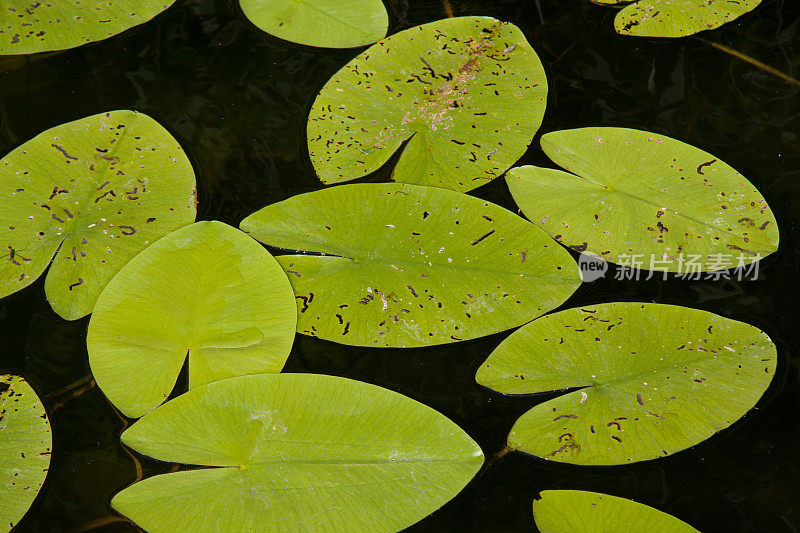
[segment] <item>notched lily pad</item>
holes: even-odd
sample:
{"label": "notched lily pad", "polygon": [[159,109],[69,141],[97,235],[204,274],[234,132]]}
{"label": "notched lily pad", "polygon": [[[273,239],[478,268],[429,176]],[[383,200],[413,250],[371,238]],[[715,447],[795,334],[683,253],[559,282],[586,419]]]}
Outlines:
{"label": "notched lily pad", "polygon": [[761,0],[641,0],[625,7],[617,14],[614,25],[617,32],[624,35],[647,37],[661,37],[672,38],[688,36],[702,31],[714,29],[751,11],[760,4]]}
{"label": "notched lily pad", "polygon": [[627,499],[594,492],[571,490],[549,490],[541,492],[540,499],[533,501],[533,512],[537,527],[541,533],[584,533],[589,531],[623,533],[640,533],[650,531],[661,533],[699,533],[696,529],[675,517],[643,504]]}
{"label": "notched lily pad", "polygon": [[486,17],[460,17],[437,21],[400,32],[377,43],[350,62],[329,80],[315,100],[308,120],[307,133],[311,159],[318,175],[324,183],[336,183],[361,177],[378,169],[407,141],[392,176],[395,181],[435,186],[467,191],[484,184],[507,170],[526,150],[541,123],[546,104],[547,82],[540,60],[516,26]]}
{"label": "notched lily pad", "polygon": [[23,378],[10,375],[0,375],[0,503],[0,531],[9,531],[25,514],[35,499],[44,482],[49,468],[52,440],[50,425],[45,410],[35,392]]}
{"label": "notched lily pad", "polygon": [[385,36],[388,28],[388,16],[382,0],[304,0],[299,2],[295,0],[240,0],[241,8],[248,19],[260,29],[274,36],[290,41],[311,46],[334,48],[342,48],[357,47],[371,44]]}
{"label": "notched lily pad", "polygon": [[240,227],[265,244],[289,250],[312,252],[317,255],[287,255],[278,257],[294,288],[299,310],[298,332],[349,345],[385,347],[409,347],[433,345],[475,338],[518,326],[562,304],[581,285],[577,267],[569,254],[530,223],[500,207],[476,198],[443,189],[403,184],[355,184],[332,188],[298,196],[266,207],[244,219]]}
{"label": "notched lily pad", "polygon": [[376,386],[339,377],[303,374],[266,374],[231,378],[194,389],[147,414],[122,434],[123,443],[141,453],[162,460],[208,467],[151,477],[131,486],[114,497],[112,506],[149,532],[236,531],[399,531],[423,518],[455,496],[479,470],[484,460],[480,448],[464,431],[440,413],[402,395]]}
{"label": "notched lily pad", "polygon": [[4,0],[0,10],[0,55],[27,54],[67,49],[110,37],[149,20],[172,5],[175,0],[113,0],[93,1],[61,0],[56,1]]}
{"label": "notched lily pad", "polygon": [[0,161],[0,284],[0,297],[16,292],[35,281],[53,260],[45,282],[46,294],[55,311],[65,319],[74,320],[90,313],[101,290],[120,268],[147,245],[173,230],[192,222],[196,212],[195,178],[191,165],[177,141],[162,127],[148,116],[131,111],[113,111],[61,125],[46,131],[12,151]]}
{"label": "notched lily pad", "polygon": [[282,269],[264,248],[238,230],[219,222],[199,222],[178,230],[154,243],[128,263],[108,285],[99,298],[88,328],[87,345],[91,369],[98,385],[112,403],[128,416],[139,417],[162,403],[171,392],[188,354],[189,388],[237,375],[280,371],[289,355],[296,328],[296,308],[291,287]]}
{"label": "notched lily pad", "polygon": [[628,302],[575,308],[545,316],[512,333],[490,356],[477,373],[476,382],[502,393],[523,394],[579,388],[538,405],[520,417],[508,437],[509,447],[551,460],[586,465],[623,464],[666,456],[699,443],[738,420],[753,407],[770,384],[777,364],[776,348],[769,338],[755,327],[703,311],[677,306]]}
{"label": "notched lily pad", "polygon": [[515,168],[507,174],[507,181],[513,197],[526,216],[561,243],[576,250],[600,256],[607,261],[645,269],[675,272],[719,271],[748,265],[776,251],[778,247],[779,231],[775,218],[765,199],[749,181],[718,158],[690,145],[659,134],[623,128],[596,127],[551,132],[542,137],[541,145],[550,158],[569,172],[530,166]]}

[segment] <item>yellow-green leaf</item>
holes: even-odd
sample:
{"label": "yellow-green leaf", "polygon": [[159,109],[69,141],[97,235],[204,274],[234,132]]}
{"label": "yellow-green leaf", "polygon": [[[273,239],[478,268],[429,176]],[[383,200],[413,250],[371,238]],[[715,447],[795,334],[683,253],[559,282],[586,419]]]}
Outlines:
{"label": "yellow-green leaf", "polygon": [[484,457],[478,445],[459,427],[443,415],[405,396],[376,386],[339,377],[303,374],[267,374],[232,378],[196,388],[149,413],[122,434],[122,442],[141,453],[161,460],[207,467],[152,477],[132,485],[114,497],[112,506],[148,531],[175,533],[200,531],[261,532],[317,531],[382,532],[399,531],[425,517],[456,495],[480,469]]}
{"label": "yellow-green leaf", "polygon": [[0,55],[28,54],[73,48],[87,43],[101,40],[148,21],[172,5],[175,0],[54,0],[46,1],[24,0],[4,0],[0,10]]}
{"label": "yellow-green leaf", "polygon": [[499,345],[477,372],[477,382],[502,393],[523,394],[578,388],[536,406],[520,417],[508,436],[509,447],[551,460],[586,465],[623,464],[666,456],[699,443],[734,423],[752,408],[770,384],[777,364],[776,348],[767,336],[755,327],[700,310],[668,305],[625,302],[575,308],[547,315],[519,329]]}
{"label": "yellow-green leaf", "polygon": [[533,512],[537,527],[541,533],[698,533],[696,529],[676,518],[651,507],[631,500],[599,493],[575,490],[549,490],[541,492],[540,499],[533,501]]}
{"label": "yellow-green leaf", "polygon": [[672,38],[688,36],[702,31],[714,29],[751,11],[760,4],[762,0],[640,0],[625,7],[617,14],[614,24],[617,33],[630,36]]}
{"label": "yellow-green leaf", "polygon": [[113,111],[64,124],[48,130],[17,148],[0,160],[0,279],[0,297],[16,292],[34,282],[52,261],[45,283],[46,294],[55,311],[65,319],[74,320],[90,313],[103,287],[127,262],[149,244],[175,229],[193,222],[196,211],[195,179],[192,167],[180,145],[163,127],[146,115],[130,111]]}
{"label": "yellow-green leaf", "polygon": [[21,377],[9,375],[0,375],[0,531],[9,531],[25,514],[36,497],[44,482],[49,467],[52,441],[50,425],[44,408],[32,387]]}
{"label": "yellow-green leaf", "polygon": [[486,17],[459,17],[437,21],[403,31],[378,42],[350,62],[329,80],[315,100],[308,120],[307,133],[310,157],[320,179],[325,183],[336,183],[361,177],[379,169],[407,141],[391,177],[396,181],[435,186],[465,191],[478,187],[506,171],[526,150],[542,121],[547,98],[547,80],[539,59],[517,26]]}
{"label": "yellow-green leaf", "polygon": [[266,250],[239,230],[218,222],[199,222],[180,229],[161,239],[138,255],[116,275],[100,296],[89,326],[87,341],[90,365],[97,383],[112,403],[128,416],[139,417],[162,403],[171,392],[188,354],[189,388],[237,375],[281,371],[295,338],[296,308],[290,284],[281,268]]}
{"label": "yellow-green leaf", "polygon": [[600,256],[607,261],[632,266],[639,261],[644,269],[676,272],[721,270],[748,265],[776,251],[779,239],[778,225],[765,199],[747,179],[717,157],[675,139],[646,131],[609,127],[594,127],[553,132],[542,136],[541,145],[550,158],[569,172],[530,166],[518,167],[507,173],[507,181],[513,197],[527,218],[565,245],[576,250]]}
{"label": "yellow-green leaf", "polygon": [[388,15],[381,0],[240,0],[240,4],[245,15],[260,29],[272,35],[290,41],[311,46],[334,48],[344,48],[364,46],[375,42],[385,36],[388,28]]}
{"label": "yellow-green leaf", "polygon": [[441,344],[480,337],[518,326],[562,304],[580,285],[577,266],[569,254],[533,225],[501,207],[473,197],[443,189],[404,184],[357,184],[340,186],[294,197],[264,208],[246,218],[240,227],[265,244],[290,250],[318,253],[314,255],[285,255],[278,258],[293,286],[299,309],[298,332],[345,344],[382,347],[409,347]]}

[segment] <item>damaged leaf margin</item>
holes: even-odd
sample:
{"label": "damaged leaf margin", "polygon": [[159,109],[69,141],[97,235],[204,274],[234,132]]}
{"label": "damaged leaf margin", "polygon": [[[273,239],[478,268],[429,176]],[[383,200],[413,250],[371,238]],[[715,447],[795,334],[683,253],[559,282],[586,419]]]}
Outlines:
{"label": "damaged leaf margin", "polygon": [[44,407],[30,384],[22,377],[10,375],[0,375],[0,503],[0,530],[7,531],[13,528],[26,513],[43,485],[49,468],[52,445],[51,427]]}
{"label": "damaged leaf margin", "polygon": [[307,130],[309,153],[318,176],[326,184],[351,180],[375,172],[402,146],[402,152],[392,174],[394,181],[434,186],[466,191],[479,187],[503,173],[525,152],[542,121],[547,97],[547,79],[539,59],[517,26],[487,17],[457,17],[434,22],[403,31],[378,42],[350,62],[329,80],[316,98],[309,116]]}
{"label": "damaged leaf margin", "polygon": [[777,364],[776,346],[759,328],[704,311],[671,305],[620,302],[569,309],[542,317],[514,332],[491,354],[477,372],[476,382],[506,395],[572,390],[532,408],[520,417],[508,436],[509,447],[553,461],[587,465],[624,464],[667,456],[704,441],[741,418],[756,404],[771,383]]}
{"label": "damaged leaf margin", "polygon": [[57,313],[65,319],[74,320],[90,313],[102,289],[121,267],[149,244],[173,230],[192,222],[196,213],[195,174],[186,155],[176,140],[152,118],[134,111],[120,110],[92,116],[51,128],[15,149],[0,160],[0,263],[0,298],[32,284],[50,264],[45,283],[46,296]]}
{"label": "damaged leaf margin", "polygon": [[536,227],[503,208],[479,199],[447,190],[406,184],[350,184],[301,195],[266,207],[248,217],[240,224],[243,230],[266,245],[304,253],[277,257],[293,285],[299,313],[298,332],[348,345],[384,347],[412,347],[436,345],[475,338],[518,326],[562,304],[581,284],[576,264],[569,254]]}

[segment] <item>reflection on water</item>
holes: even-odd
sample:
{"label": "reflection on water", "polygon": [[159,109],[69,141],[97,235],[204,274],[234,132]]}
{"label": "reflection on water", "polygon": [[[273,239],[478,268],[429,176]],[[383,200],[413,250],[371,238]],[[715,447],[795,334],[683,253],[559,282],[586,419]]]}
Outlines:
{"label": "reflection on water", "polygon": [[[659,461],[614,468],[581,468],[552,464],[517,453],[508,454],[480,474],[463,493],[412,531],[530,531],[533,527],[530,501],[539,490],[565,488],[592,490],[632,498],[678,516],[703,531],[797,531],[800,527],[800,457],[795,444],[800,436],[800,385],[796,348],[800,343],[797,306],[800,249],[794,233],[800,224],[800,89],[692,38],[676,41],[621,38],[612,31],[614,10],[582,0],[448,0],[455,15],[491,15],[518,24],[539,53],[548,73],[551,92],[542,132],[589,125],[625,126],[660,132],[702,148],[734,166],[763,192],[781,224],[782,248],[764,261],[758,281],[615,281],[612,275],[585,286],[570,300],[569,306],[613,300],[639,300],[695,306],[763,327],[780,348],[781,360],[775,383],[757,409],[721,435],[690,450]],[[128,107],[145,112],[164,124],[187,150],[198,175],[200,219],[218,219],[233,225],[264,205],[321,187],[309,163],[304,136],[305,118],[317,90],[359,50],[314,49],[283,42],[263,34],[244,19],[234,0],[181,0],[154,21],[109,40],[62,53],[0,58],[0,153],[5,153],[48,127],[104,111]],[[61,531],[90,524],[100,531],[136,531],[129,523],[116,520],[109,506],[110,497],[137,477],[137,462],[119,444],[118,436],[125,424],[90,381],[64,391],[64,387],[88,375],[85,335],[88,319],[66,323],[49,310],[41,282],[0,302],[0,370],[24,374],[37,389],[52,415],[55,448],[49,479],[20,531]],[[548,397],[504,398],[474,384],[474,371],[506,334],[448,346],[410,350],[350,348],[299,336],[286,369],[342,375],[388,387],[436,408],[462,425],[490,456],[503,448],[506,434],[519,414]],[[800,64],[800,10],[795,0],[765,0],[757,10],[705,36],[789,73]],[[438,0],[388,0],[393,32],[446,16],[445,3]],[[516,211],[501,179],[473,192]],[[520,164],[552,165],[538,147],[538,137]],[[144,476],[167,471],[171,465],[141,459]],[[386,180],[386,168],[369,180]]]}

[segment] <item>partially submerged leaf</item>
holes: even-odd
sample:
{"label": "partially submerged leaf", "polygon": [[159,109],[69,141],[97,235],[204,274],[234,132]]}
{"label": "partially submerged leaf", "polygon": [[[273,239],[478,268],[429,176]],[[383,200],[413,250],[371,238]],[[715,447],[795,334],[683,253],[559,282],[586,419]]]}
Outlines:
{"label": "partially submerged leaf", "polygon": [[664,37],[671,38],[688,36],[706,30],[714,29],[751,11],[760,4],[761,0],[640,0],[622,9],[616,16],[614,25],[617,32],[624,35],[647,37]]}
{"label": "partially submerged leaf", "polygon": [[120,268],[147,245],[173,230],[192,222],[196,214],[195,180],[191,165],[177,141],[162,127],[148,116],[131,111],[113,111],[61,125],[46,131],[12,151],[0,161],[0,276],[0,297],[16,292],[35,281],[53,260],[45,282],[46,294],[55,311],[65,319],[74,320],[90,313],[101,290]]}
{"label": "partially submerged leaf", "polygon": [[484,457],[478,445],[455,424],[438,412],[397,393],[376,386],[338,377],[304,374],[267,374],[232,378],[197,388],[167,403],[140,419],[121,435],[124,443],[137,451],[160,460],[212,467],[156,476],[130,486],[114,497],[112,506],[149,532],[220,531],[398,531],[418,521],[454,497],[480,469]]}
{"label": "partially submerged leaf", "polygon": [[771,382],[777,364],[776,347],[758,328],[704,311],[669,305],[625,302],[570,309],[543,317],[514,332],[493,352],[477,373],[476,382],[503,393],[524,394],[575,388],[579,389],[533,407],[516,422],[508,438],[509,447],[555,461],[588,465],[621,464],[666,456],[699,443],[735,422],[754,406]]}
{"label": "partially submerged leaf", "polygon": [[749,264],[777,250],[779,235],[777,223],[765,199],[749,181],[721,160],[697,148],[662,135],[624,128],[594,127],[553,132],[542,136],[541,145],[550,158],[569,172],[529,166],[515,168],[506,175],[509,189],[525,215],[561,243],[581,252],[588,251],[610,262],[626,264],[641,260],[643,269],[682,272],[695,268],[702,271],[726,269]]}
{"label": "partially submerged leaf", "polygon": [[36,394],[29,384],[21,377],[9,375],[0,375],[0,503],[0,531],[9,531],[23,517],[34,500],[43,484],[49,467],[52,439],[50,426],[45,410]]}
{"label": "partially submerged leaf", "polygon": [[698,533],[696,529],[675,517],[643,504],[623,498],[593,492],[574,490],[550,490],[541,492],[540,499],[533,501],[533,512],[537,527],[541,533],[641,533],[645,532],[668,533]]}
{"label": "partially submerged leaf", "polygon": [[67,49],[110,37],[149,20],[172,5],[175,0],[136,0],[72,1],[62,0],[56,1],[4,0],[0,12],[0,55],[16,55]]}
{"label": "partially submerged leaf", "polygon": [[296,322],[296,309],[290,284],[281,268],[265,249],[238,230],[219,222],[199,222],[180,229],[161,239],[138,255],[116,275],[100,296],[88,329],[87,344],[91,368],[98,385],[113,404],[129,417],[139,417],[162,403],[171,392],[188,354],[189,388],[237,375],[280,371],[288,357],[294,337]]}
{"label": "partially submerged leaf", "polygon": [[581,284],[576,265],[570,255],[534,226],[501,207],[473,197],[441,189],[402,184],[361,184],[336,187],[302,195],[268,206],[244,219],[241,228],[263,243],[280,248],[330,255],[286,255],[278,258],[293,285],[299,308],[298,332],[345,344],[384,347],[407,347],[433,345],[480,337],[523,324],[563,303]]}
{"label": "partially submerged leaf", "polygon": [[378,42],[342,68],[321,90],[310,113],[307,130],[309,151],[315,169],[323,183],[335,183],[355,179],[377,170],[407,141],[392,176],[395,181],[437,186],[465,191],[478,187],[506,171],[526,150],[541,123],[546,104],[547,82],[540,60],[516,26],[486,17],[460,17],[442,20],[406,30]]}
{"label": "partially submerged leaf", "polygon": [[346,48],[368,45],[384,37],[388,28],[388,15],[381,0],[240,0],[240,5],[246,17],[263,31],[286,40],[312,46],[335,48]]}

